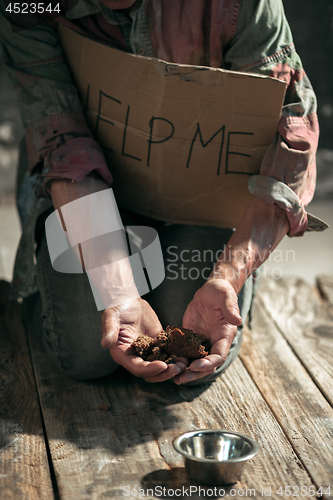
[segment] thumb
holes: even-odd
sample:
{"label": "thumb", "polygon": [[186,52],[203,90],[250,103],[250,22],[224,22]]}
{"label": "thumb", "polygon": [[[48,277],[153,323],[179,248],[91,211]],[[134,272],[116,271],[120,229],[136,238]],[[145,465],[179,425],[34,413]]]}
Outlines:
{"label": "thumb", "polygon": [[238,304],[238,300],[237,295],[234,289],[231,286],[226,292],[225,304],[223,309],[223,313],[226,319],[230,324],[238,326],[242,324],[242,320],[239,309]]}
{"label": "thumb", "polygon": [[103,348],[111,348],[117,342],[119,333],[119,320],[117,312],[111,309],[106,309],[102,314],[101,318],[102,324],[102,335],[101,344]]}

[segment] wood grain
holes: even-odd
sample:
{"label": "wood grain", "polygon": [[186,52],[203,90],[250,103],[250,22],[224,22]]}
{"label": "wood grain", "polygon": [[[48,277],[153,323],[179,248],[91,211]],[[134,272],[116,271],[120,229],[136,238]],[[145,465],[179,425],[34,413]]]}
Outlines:
{"label": "wood grain", "polygon": [[316,283],[320,293],[324,301],[328,306],[329,310],[333,317],[333,275],[319,275],[316,280]]}
{"label": "wood grain", "polygon": [[[224,375],[207,389],[200,394],[200,389],[181,389],[181,394],[188,402],[187,406],[182,405],[183,418],[194,427],[199,428],[219,428],[230,429],[253,437],[259,443],[260,453],[245,468],[242,483],[237,483],[236,488],[249,489],[255,489],[257,496],[261,497],[262,488],[266,489],[272,488],[271,492],[272,498],[279,498],[277,491],[281,485],[305,485],[309,487],[312,483],[266,403],[240,360],[238,358]],[[169,465],[177,466],[178,462],[174,461],[174,454],[169,451],[170,455],[164,455]],[[171,434],[169,441],[172,437],[172,431],[163,433],[163,440],[167,439],[167,433]],[[160,447],[162,449],[162,441]]]}
{"label": "wood grain", "polygon": [[[222,378],[209,386],[205,385],[197,387],[176,386],[172,383],[150,384],[131,376],[122,369],[107,378],[90,382],[78,382],[60,373],[51,366],[40,346],[33,342],[33,360],[44,419],[61,500],[110,498],[124,495],[124,491],[145,489],[146,498],[156,498],[154,487],[179,488],[199,485],[188,479],[184,470],[182,457],[173,450],[172,441],[178,434],[192,429],[205,428],[226,428],[242,432],[255,438],[259,443],[260,451],[245,470],[242,481],[232,487],[236,489],[255,489],[255,498],[262,498],[262,488],[272,488],[271,498],[282,498],[277,493],[279,487],[286,485],[303,485],[309,488],[313,483],[266,403],[239,358]],[[202,498],[202,494],[197,496],[192,491],[192,498]],[[171,498],[166,494],[161,498]]]}
{"label": "wood grain", "polygon": [[[327,491],[327,487],[333,483],[333,409],[321,393],[284,338],[279,331],[272,323],[260,301],[255,304],[253,316],[253,327],[251,331],[245,330],[243,343],[240,355],[242,360],[250,374],[284,431],[301,461],[305,466],[318,489],[323,486],[323,492]],[[329,494],[323,497],[328,498]],[[333,497],[333,487],[331,492]]]}
{"label": "wood grain", "polygon": [[258,301],[263,306],[303,365],[328,401],[333,407],[333,321],[317,288],[298,278],[285,278],[280,280],[263,280],[260,286]]}
{"label": "wood grain", "polygon": [[19,304],[7,300],[9,289],[9,284],[0,280],[0,495],[1,499],[30,500],[43,499],[52,500],[53,495],[38,399],[24,330],[22,325]]}

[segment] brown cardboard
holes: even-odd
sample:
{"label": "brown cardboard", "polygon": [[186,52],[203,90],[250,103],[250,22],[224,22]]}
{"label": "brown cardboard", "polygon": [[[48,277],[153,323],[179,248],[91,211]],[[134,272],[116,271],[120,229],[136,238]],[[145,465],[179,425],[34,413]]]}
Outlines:
{"label": "brown cardboard", "polygon": [[66,56],[82,98],[90,127],[102,148],[114,178],[113,188],[118,205],[161,220],[178,223],[203,224],[224,227],[236,227],[251,199],[247,186],[249,175],[259,173],[261,161],[268,146],[275,136],[283,102],[286,83],[264,76],[218,69],[174,64],[122,52],[87,39],[67,28],[61,28],[60,35]]}

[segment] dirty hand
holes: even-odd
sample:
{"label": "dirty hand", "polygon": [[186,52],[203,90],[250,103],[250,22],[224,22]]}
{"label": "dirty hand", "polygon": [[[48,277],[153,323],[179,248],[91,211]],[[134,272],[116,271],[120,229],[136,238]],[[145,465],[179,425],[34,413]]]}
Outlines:
{"label": "dirty hand", "polygon": [[160,361],[155,361],[151,362],[145,361],[140,357],[135,355],[131,343],[140,335],[147,335],[154,339],[163,329],[156,314],[150,306],[145,300],[138,298],[116,307],[106,309],[102,314],[102,330],[103,334],[101,345],[106,348],[110,348],[110,353],[114,361],[128,370],[134,375],[143,378],[149,382],[161,382],[178,375],[186,369],[187,361],[185,358],[179,358],[175,364],[168,365],[164,362]]}
{"label": "dirty hand", "polygon": [[178,384],[201,378],[211,373],[225,362],[228,353],[233,340],[237,331],[237,327],[243,322],[239,313],[237,295],[235,289],[229,281],[224,279],[211,278],[196,293],[193,299],[188,306],[183,317],[183,327],[205,335],[211,345],[210,353],[206,358],[194,360],[187,369],[175,377],[174,382]]}

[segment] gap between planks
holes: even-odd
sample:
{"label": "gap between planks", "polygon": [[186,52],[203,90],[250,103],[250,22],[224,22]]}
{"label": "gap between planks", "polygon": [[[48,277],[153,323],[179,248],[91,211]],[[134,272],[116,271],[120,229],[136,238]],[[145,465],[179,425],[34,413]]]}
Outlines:
{"label": "gap between planks", "polygon": [[331,494],[333,494],[333,466],[328,464],[333,464],[333,409],[318,389],[307,372],[289,346],[282,334],[270,320],[262,302],[259,298],[254,308],[254,318],[252,331],[245,329],[243,343],[240,354],[241,359],[262,395],[284,431],[287,437],[318,489],[323,485],[326,492],[331,485]]}
{"label": "gap between planks", "polygon": [[[295,277],[278,280],[265,280],[260,287],[258,297],[270,318],[281,333],[318,388],[332,407],[333,405],[333,321],[329,304],[323,300],[318,288],[312,286],[303,280]],[[333,288],[333,281],[326,280],[326,291],[330,282]]]}
{"label": "gap between planks", "polygon": [[[259,443],[261,452],[248,464],[241,482],[237,483],[236,488],[254,488],[261,499],[261,488],[272,486],[274,491],[271,498],[281,498],[276,492],[282,484],[302,484],[308,488],[314,485],[271,411],[239,359],[231,366],[223,377],[210,386],[205,385],[195,388],[176,386],[172,384],[150,384],[129,375],[122,371],[100,381],[78,382],[60,373],[51,366],[40,347],[32,342],[33,360],[48,440],[61,499],[65,500],[122,496],[124,484],[138,489],[161,483],[170,488],[195,484],[187,479],[181,457],[173,450],[172,441],[179,433],[198,428],[229,428],[254,437]],[[109,411],[100,411],[101,404]]]}
{"label": "gap between planks", "polygon": [[53,498],[53,494],[40,411],[32,369],[26,341],[26,336],[22,325],[20,307],[18,303],[8,301],[9,283],[0,280],[0,363],[1,367],[0,382],[0,420],[1,424],[0,445],[0,486],[1,498],[6,499],[23,500],[48,499]]}

